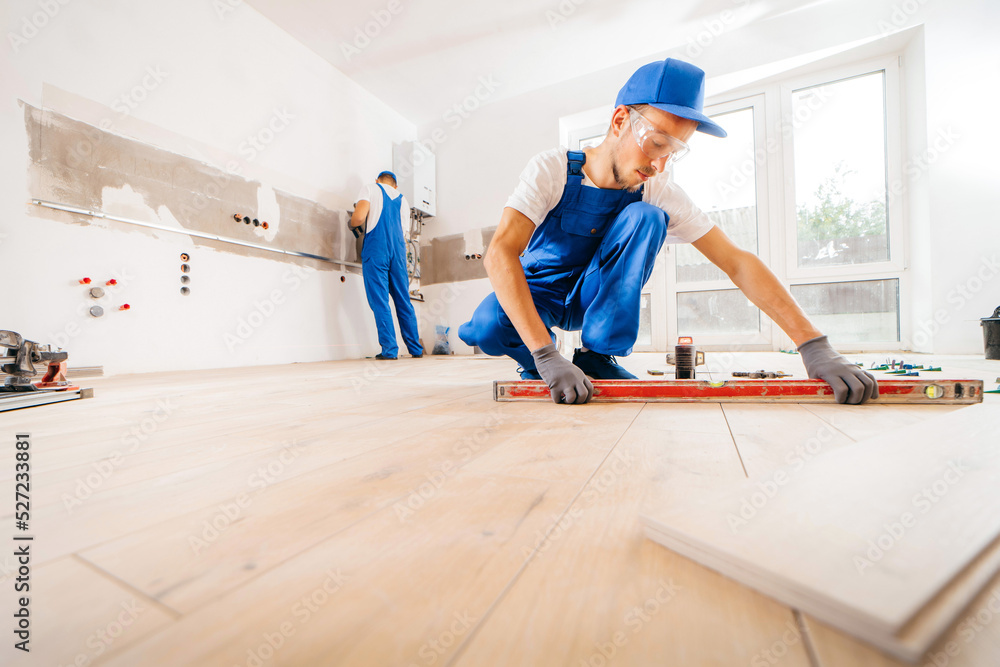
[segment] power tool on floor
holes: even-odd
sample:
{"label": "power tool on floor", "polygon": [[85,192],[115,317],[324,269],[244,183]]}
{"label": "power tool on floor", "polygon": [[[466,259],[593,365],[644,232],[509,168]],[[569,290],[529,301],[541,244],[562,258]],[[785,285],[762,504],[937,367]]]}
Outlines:
{"label": "power tool on floor", "polygon": [[[0,411],[93,396],[93,389],[81,389],[68,381],[66,376],[68,355],[65,351],[24,339],[20,334],[7,330],[0,330],[0,374],[8,376],[0,387]],[[35,365],[46,364],[46,373],[40,381],[32,381],[39,372]]]}
{"label": "power tool on floor", "polygon": [[[0,329],[0,348],[5,354],[0,360],[0,372],[8,376],[0,391],[13,392],[37,391],[70,385],[65,375],[68,352],[52,349],[51,345],[41,345],[33,341],[25,340],[19,333]],[[43,363],[47,365],[47,371],[41,382],[31,382],[38,372],[34,365]]]}

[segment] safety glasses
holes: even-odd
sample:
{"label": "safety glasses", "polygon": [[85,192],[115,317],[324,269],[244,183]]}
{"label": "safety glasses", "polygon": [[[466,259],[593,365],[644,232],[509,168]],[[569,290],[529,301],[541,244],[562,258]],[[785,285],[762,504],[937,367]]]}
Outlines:
{"label": "safety glasses", "polygon": [[651,122],[634,109],[628,106],[632,131],[634,138],[641,149],[651,160],[658,160],[662,158],[667,158],[667,164],[677,162],[689,152],[689,146],[683,141],[655,129]]}

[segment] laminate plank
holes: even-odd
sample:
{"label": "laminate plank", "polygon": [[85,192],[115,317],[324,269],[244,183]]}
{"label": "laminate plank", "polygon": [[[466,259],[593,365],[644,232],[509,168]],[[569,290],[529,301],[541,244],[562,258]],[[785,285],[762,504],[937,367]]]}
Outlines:
{"label": "laminate plank", "polygon": [[[336,464],[352,456],[410,437],[403,428],[405,422],[414,434],[429,431],[456,418],[430,415],[423,418],[396,418],[399,429],[394,438],[381,431],[368,429],[361,433],[331,431],[324,436],[301,440],[277,440],[267,449],[257,450],[239,458],[218,460],[189,467],[168,467],[141,482],[122,485],[110,482],[97,486],[91,495],[80,500],[75,493],[75,483],[66,482],[57,486],[46,485],[44,473],[34,478],[32,518],[36,529],[50,538],[38,544],[36,562],[43,562],[111,540],[182,514],[228,501],[251,489],[257,479],[264,477],[291,480],[314,469]],[[383,420],[383,425],[391,429],[394,420]],[[12,483],[0,481],[0,490]],[[274,434],[275,439],[282,435],[279,427]],[[80,502],[66,500],[67,494]],[[289,459],[291,463],[283,464],[281,459]]]}
{"label": "laminate plank", "polygon": [[[764,470],[784,454],[767,440],[822,427],[823,413],[779,419],[734,418],[685,406],[566,406],[492,403],[491,380],[515,376],[512,362],[485,358],[432,357],[392,362],[362,360],[87,379],[99,391],[95,399],[8,413],[35,435],[38,490],[32,528],[44,541],[36,575],[68,560],[139,599],[152,594],[166,621],[134,639],[116,641],[95,663],[158,665],[359,664],[595,664],[806,664],[813,645],[803,634],[793,610],[642,538],[635,520],[639,512],[706,498],[745,478],[729,425],[751,466]],[[110,452],[128,429],[151,417],[162,397],[174,397],[181,407],[71,516],[56,501],[56,495]],[[38,597],[36,613],[70,629],[64,642],[42,633],[64,665],[80,652],[72,628],[97,626],[94,610],[117,605],[115,594],[91,588],[84,575],[45,576],[68,588],[81,581],[88,596]],[[187,538],[249,485],[249,477],[292,442],[298,455],[197,558]],[[823,664],[851,664],[844,655],[892,660],[855,639],[805,617]],[[860,408],[830,406],[842,442],[905,422]],[[991,664],[998,653],[990,631],[995,622],[962,647],[961,665]],[[734,356],[733,368],[771,368],[771,358],[801,366],[797,356]],[[0,494],[8,489],[9,449],[0,448]],[[0,581],[7,587],[16,563],[0,556]],[[458,464],[439,486],[430,480],[449,461]]]}
{"label": "laminate plank", "polygon": [[[398,442],[319,468],[291,478],[269,483],[266,476],[257,479],[236,497],[177,516],[81,552],[81,556],[180,613],[188,613],[330,537],[359,520],[389,506],[403,524],[420,511],[427,494],[436,493],[443,486],[451,483],[458,471],[494,448],[517,447],[516,441],[534,426],[528,423],[479,422],[480,415],[471,415],[448,426],[407,437]],[[472,441],[469,434],[492,425],[485,437]]]}
{"label": "laminate plank", "polygon": [[11,630],[3,648],[3,664],[11,667],[49,665],[95,664],[111,652],[126,650],[152,634],[174,622],[175,617],[151,601],[123,586],[71,555],[33,568],[31,574],[30,608],[31,618],[29,653],[14,649],[12,645],[15,641]]}
{"label": "laminate plank", "polygon": [[[921,658],[919,664],[929,667],[982,667],[996,664],[1000,651],[1000,575],[994,577],[954,620],[951,627]],[[855,665],[867,667],[905,667],[911,663],[901,661],[811,617],[806,617],[806,622],[822,665]]]}
{"label": "laminate plank", "polygon": [[[1000,534],[1000,500],[993,491],[1000,483],[1000,405],[982,404],[830,452],[798,471],[777,471],[762,479],[752,480],[700,507],[678,506],[655,513],[647,522],[655,535],[686,554],[709,560],[724,573],[743,578],[809,613],[840,626],[862,626],[881,635],[894,636],[975,557]],[[760,498],[746,510],[747,498]],[[869,541],[889,546],[872,549]]]}
{"label": "laminate plank", "polygon": [[855,441],[865,440],[890,431],[924,421],[962,409],[965,406],[901,405],[885,405],[877,406],[871,405],[851,406],[811,404],[802,407]]}
{"label": "laminate plank", "polygon": [[[454,664],[461,667],[487,664],[537,666],[605,664],[667,664],[722,665],[746,664],[795,624],[791,610],[646,540],[637,517],[642,506],[688,501],[746,479],[719,405],[650,405],[645,407],[571,505],[536,538],[535,555],[463,647]],[[809,665],[801,642],[784,655],[786,665]]]}
{"label": "laminate plank", "polygon": [[[299,665],[445,664],[461,638],[482,617],[526,559],[522,549],[553,514],[563,509],[579,488],[574,484],[459,473],[451,483],[441,488],[412,519],[403,524],[389,507],[259,576],[221,598],[185,616],[168,628],[108,660],[106,667],[173,665],[227,666],[247,663],[251,655],[273,655],[272,664]],[[270,649],[268,636],[278,648]]]}
{"label": "laminate plank", "polygon": [[825,452],[832,451],[855,442],[838,428],[843,420],[834,413],[825,421],[806,409],[805,405],[749,405],[727,404],[721,407],[748,475],[752,477],[764,474],[783,466],[800,467],[806,465]]}

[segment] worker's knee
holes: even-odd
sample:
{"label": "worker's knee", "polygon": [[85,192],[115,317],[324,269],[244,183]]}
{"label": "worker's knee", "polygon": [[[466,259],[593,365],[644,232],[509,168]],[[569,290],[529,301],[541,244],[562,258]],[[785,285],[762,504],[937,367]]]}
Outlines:
{"label": "worker's knee", "polygon": [[635,202],[625,207],[619,215],[619,220],[615,221],[622,223],[623,231],[628,231],[630,236],[640,234],[654,238],[658,237],[665,239],[667,231],[667,224],[668,218],[666,214],[661,208],[645,202]]}
{"label": "worker's knee", "polygon": [[460,325],[458,329],[458,336],[466,345],[473,346],[478,346],[478,338],[472,321],[468,321]]}
{"label": "worker's knee", "polygon": [[495,294],[490,294],[476,309],[470,321],[463,324],[459,327],[459,338],[468,345],[477,346],[485,353],[495,355],[504,354],[512,336],[517,337],[516,331],[497,300]]}

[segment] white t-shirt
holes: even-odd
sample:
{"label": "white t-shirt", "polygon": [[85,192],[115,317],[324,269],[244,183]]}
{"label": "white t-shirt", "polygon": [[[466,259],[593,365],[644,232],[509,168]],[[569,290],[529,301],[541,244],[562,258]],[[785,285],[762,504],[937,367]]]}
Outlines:
{"label": "white t-shirt", "polygon": [[[537,227],[561,199],[567,180],[567,169],[568,159],[565,149],[560,148],[543,152],[532,158],[521,174],[519,183],[505,205],[527,216]],[[700,238],[715,225],[691,200],[688,196],[673,180],[669,173],[662,173],[644,182],[642,201],[655,205],[664,210],[669,216],[666,243],[693,242]],[[584,171],[583,186],[596,187],[586,175],[586,165]]]}
{"label": "white t-shirt", "polygon": [[[378,183],[363,185],[357,196],[357,201],[368,201],[370,205],[367,221],[366,234],[371,232],[377,225],[382,213],[382,192]],[[409,239],[410,231],[411,210],[407,200],[403,197],[400,208],[400,223],[402,227],[404,239]],[[382,183],[390,199],[395,199],[399,194],[397,189]]]}

